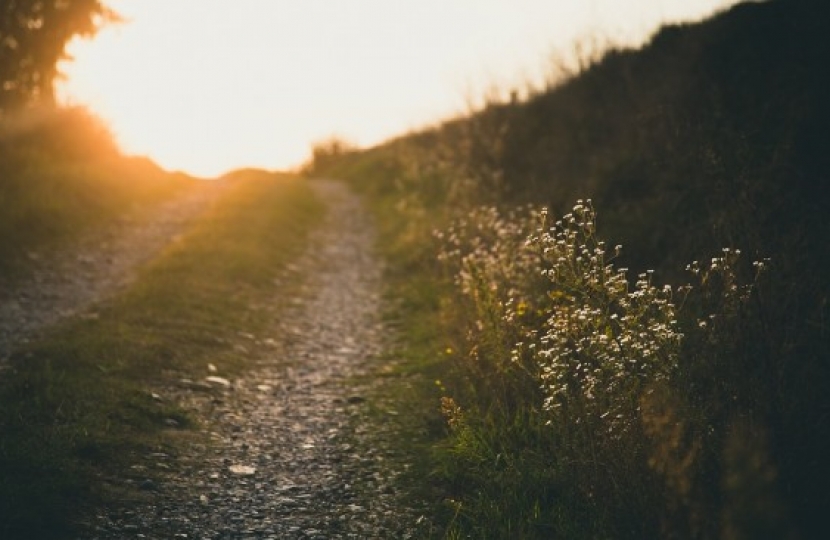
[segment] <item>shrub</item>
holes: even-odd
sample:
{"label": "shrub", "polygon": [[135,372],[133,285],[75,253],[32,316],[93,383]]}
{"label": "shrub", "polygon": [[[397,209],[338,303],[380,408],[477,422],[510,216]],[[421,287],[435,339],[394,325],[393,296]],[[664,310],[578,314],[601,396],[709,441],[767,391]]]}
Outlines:
{"label": "shrub", "polygon": [[[652,270],[629,279],[627,270],[614,265],[623,247],[608,248],[597,233],[597,216],[591,201],[578,201],[571,212],[554,221],[544,209],[523,208],[503,213],[492,207],[477,208],[438,236],[446,244],[440,256],[453,275],[460,295],[455,321],[466,325],[466,354],[457,355],[467,391],[442,401],[453,439],[453,458],[457,467],[485,470],[489,459],[511,465],[496,477],[504,485],[533,475],[520,468],[533,467],[550,478],[550,467],[569,477],[566,489],[552,481],[524,505],[538,509],[541,500],[548,500],[548,521],[597,512],[597,525],[580,529],[587,535],[613,531],[614,536],[636,537],[702,530],[707,510],[722,511],[724,523],[730,508],[716,508],[720,483],[733,486],[734,468],[735,429],[743,429],[731,414],[719,423],[710,401],[699,402],[701,377],[722,375],[723,351],[729,352],[736,324],[746,324],[749,303],[766,262],[756,262],[747,272],[739,250],[726,248],[706,265],[689,264],[695,284],[657,286]],[[485,509],[501,503],[480,500],[482,512],[470,514],[473,521],[481,520]],[[549,491],[563,489],[569,493],[553,498]],[[536,458],[547,453],[548,465]],[[469,479],[471,472],[453,473]]]}
{"label": "shrub", "polygon": [[[513,358],[526,354],[540,366],[542,387],[545,393],[545,409],[556,414],[587,415],[606,422],[610,430],[629,429],[637,420],[640,399],[649,386],[667,382],[676,369],[681,335],[678,331],[672,286],[657,287],[652,282],[653,272],[641,273],[632,287],[626,276],[627,268],[615,268],[602,241],[596,237],[596,214],[590,202],[579,201],[572,212],[548,227],[548,212],[541,211],[542,224],[537,233],[528,238],[528,244],[538,252],[540,272],[546,279],[542,325],[527,331],[525,341],[518,343]],[[508,316],[520,317],[523,311],[517,305]],[[622,246],[616,246],[614,252],[618,255]]]}
{"label": "shrub", "polygon": [[357,150],[356,146],[341,137],[336,136],[332,136],[323,140],[316,142],[312,145],[310,160],[303,167],[304,174],[313,174],[318,173],[349,154]]}

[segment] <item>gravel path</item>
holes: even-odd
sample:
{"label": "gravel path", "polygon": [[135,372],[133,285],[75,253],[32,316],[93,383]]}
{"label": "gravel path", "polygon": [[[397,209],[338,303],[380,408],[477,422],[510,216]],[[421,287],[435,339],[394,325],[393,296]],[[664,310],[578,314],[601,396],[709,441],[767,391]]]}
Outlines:
{"label": "gravel path", "polygon": [[211,365],[202,381],[180,381],[177,386],[159,390],[159,399],[181,402],[198,418],[203,419],[211,442],[183,440],[177,451],[149,456],[133,467],[133,476],[124,481],[147,492],[146,503],[126,509],[102,511],[93,524],[93,538],[196,539],[403,539],[423,536],[427,521],[416,508],[407,507],[394,479],[406,467],[405,458],[394,454],[384,442],[395,436],[394,430],[367,420],[367,408],[384,406],[370,402],[373,394],[357,380],[367,381],[387,338],[379,317],[381,265],[372,252],[373,230],[358,198],[337,182],[313,181],[314,189],[331,207],[325,224],[319,229],[308,253],[289,270],[306,275],[307,285],[268,336],[243,336],[255,366],[238,379],[228,380]]}
{"label": "gravel path", "polygon": [[125,218],[104,230],[93,233],[76,244],[49,254],[32,253],[33,272],[26,280],[7,288],[0,287],[0,368],[15,345],[24,343],[36,333],[71,315],[83,312],[93,304],[127,284],[133,278],[133,270],[156,254],[176,237],[222,190],[222,185],[218,182],[200,187],[184,196],[165,203],[151,213],[137,217]]}

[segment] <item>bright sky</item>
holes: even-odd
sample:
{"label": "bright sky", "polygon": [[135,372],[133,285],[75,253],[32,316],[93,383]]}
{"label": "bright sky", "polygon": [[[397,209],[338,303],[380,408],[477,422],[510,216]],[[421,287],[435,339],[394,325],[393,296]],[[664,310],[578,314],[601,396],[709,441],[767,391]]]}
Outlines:
{"label": "bright sky", "polygon": [[164,167],[212,177],[237,167],[292,168],[306,159],[312,142],[337,134],[358,145],[370,145],[464,111],[468,101],[495,85],[507,87],[544,79],[554,55],[567,55],[578,41],[597,36],[638,45],[664,21],[697,20],[737,0],[233,0],[107,0],[107,4],[123,16],[126,22],[104,28],[92,41],[74,40],[68,50],[75,59],[61,67],[67,78],[59,90],[64,103],[87,105],[110,125],[126,153],[148,155]]}

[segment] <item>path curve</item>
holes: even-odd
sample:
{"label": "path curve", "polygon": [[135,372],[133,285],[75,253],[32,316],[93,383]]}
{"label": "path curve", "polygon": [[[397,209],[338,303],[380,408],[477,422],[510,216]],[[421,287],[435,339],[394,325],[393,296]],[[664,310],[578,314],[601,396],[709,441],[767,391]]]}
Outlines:
{"label": "path curve", "polygon": [[[305,290],[282,315],[271,336],[249,336],[252,351],[271,345],[270,352],[258,354],[255,367],[238,378],[208,389],[189,384],[164,390],[163,397],[186,405],[194,416],[205,421],[212,443],[185,443],[178,456],[156,453],[147,463],[134,466],[135,478],[128,480],[148,490],[148,504],[138,507],[101,513],[94,524],[98,540],[134,537],[149,539],[192,538],[207,539],[402,539],[418,537],[426,521],[416,510],[406,507],[394,479],[405,463],[379,440],[392,435],[365,420],[368,392],[355,381],[370,373],[387,340],[380,316],[381,264],[373,254],[374,231],[359,199],[342,182],[311,181],[318,196],[330,206],[325,222],[310,243],[312,247],[291,269],[307,277]],[[174,471],[157,484],[140,476],[147,468]]]}
{"label": "path curve", "polygon": [[226,183],[218,181],[205,185],[165,203],[145,215],[125,217],[102,230],[93,232],[76,243],[47,254],[32,254],[32,270],[28,278],[10,287],[0,287],[0,369],[15,346],[25,342],[38,332],[46,329],[63,319],[82,312],[130,282],[137,267],[149,260],[168,244],[221,193]]}

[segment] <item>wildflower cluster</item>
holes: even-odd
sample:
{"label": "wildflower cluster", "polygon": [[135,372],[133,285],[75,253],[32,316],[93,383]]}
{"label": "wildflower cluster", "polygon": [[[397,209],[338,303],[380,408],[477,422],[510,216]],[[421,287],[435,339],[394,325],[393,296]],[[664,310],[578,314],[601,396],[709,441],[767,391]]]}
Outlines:
{"label": "wildflower cluster", "polygon": [[[470,322],[468,340],[471,344],[471,355],[479,365],[499,374],[518,366],[510,363],[510,352],[527,324],[533,326],[531,319],[538,311],[538,299],[534,295],[535,285],[541,282],[538,254],[525,242],[533,228],[532,209],[525,208],[503,215],[494,207],[478,207],[445,231],[435,233],[445,246],[439,257],[450,269],[456,284],[470,306],[473,318]],[[532,377],[536,379],[535,368]]]}
{"label": "wildflower cluster", "polygon": [[569,415],[592,416],[607,421],[612,428],[624,427],[634,419],[641,394],[649,383],[667,378],[676,367],[681,335],[677,328],[672,288],[653,286],[651,273],[641,274],[633,285],[629,284],[625,268],[615,268],[610,261],[620,253],[620,245],[610,253],[596,235],[596,214],[590,202],[579,201],[571,212],[552,224],[547,211],[527,209],[502,217],[495,208],[478,209],[441,236],[447,247],[440,258],[455,265],[457,286],[477,306],[476,341],[480,344],[496,333],[499,342],[509,341],[504,352],[514,364],[533,374],[543,394],[543,408],[555,414],[567,410]]}
{"label": "wildflower cluster", "polygon": [[439,260],[449,263],[457,272],[455,276],[456,283],[464,294],[474,298],[481,294],[481,290],[502,291],[505,301],[529,275],[530,269],[537,267],[536,255],[527,245],[525,241],[531,230],[531,224],[526,216],[530,209],[510,213],[503,217],[495,207],[479,207],[472,210],[469,215],[456,221],[446,232],[436,231],[436,235],[444,244],[444,249],[439,255]]}
{"label": "wildflower cluster", "polygon": [[[711,482],[737,411],[766,411],[765,393],[758,391],[757,373],[772,381],[779,372],[762,339],[769,327],[763,315],[767,291],[759,278],[770,261],[747,262],[738,249],[724,248],[713,257],[689,264],[690,284],[678,286],[659,285],[654,272],[632,273],[619,262],[623,246],[606,245],[597,234],[597,215],[590,200],[578,202],[567,215],[554,219],[546,209],[522,208],[509,214],[490,207],[473,210],[437,237],[445,244],[440,259],[446,263],[457,286],[457,294],[442,313],[452,325],[466,330],[466,343],[455,333],[452,356],[466,383],[455,397],[448,397],[442,384],[441,410],[453,436],[453,449],[469,469],[491,471],[504,452],[523,452],[528,448],[556,464],[567,463],[585,494],[611,494],[608,500],[625,500],[643,481],[656,483],[672,514],[682,515],[690,530],[698,527],[710,506],[698,487]],[[753,460],[765,460],[766,453],[746,453]]]}
{"label": "wildflower cluster", "polygon": [[448,424],[451,429],[458,429],[464,425],[464,416],[461,408],[452,397],[441,397],[441,411]]}
{"label": "wildflower cluster", "polygon": [[611,254],[596,234],[596,214],[590,201],[578,201],[571,212],[552,224],[546,211],[541,211],[541,227],[526,241],[539,255],[546,284],[545,318],[539,328],[529,331],[513,352],[515,361],[529,355],[540,367],[546,409],[554,412],[561,409],[606,420],[613,429],[626,428],[636,417],[640,397],[649,384],[667,379],[676,367],[682,333],[678,331],[672,287],[655,287],[651,272],[641,273],[632,287],[626,276],[628,269],[615,267],[611,261],[621,252],[621,246],[616,246]]}
{"label": "wildflower cluster", "polygon": [[[713,295],[718,302],[695,306],[700,317],[695,332],[711,333],[711,322],[744,304],[752,292],[753,284],[742,285],[738,275],[740,250],[726,249],[707,266],[694,263],[687,268],[697,276],[697,286],[657,286],[650,270],[630,281],[627,270],[613,264],[623,249],[618,245],[610,249],[597,237],[596,213],[590,200],[577,202],[572,211],[554,222],[546,209],[525,208],[504,216],[493,207],[475,210],[444,233],[437,233],[446,246],[440,258],[452,266],[459,290],[474,306],[474,319],[469,337],[475,362],[508,363],[533,377],[542,397],[540,406],[554,417],[596,421],[611,433],[627,432],[638,420],[643,397],[654,387],[668,381],[678,369],[682,339],[675,297],[685,302],[692,290]],[[756,274],[762,271],[766,262],[756,262]]]}
{"label": "wildflower cluster", "polygon": [[766,259],[752,262],[752,277],[748,280],[742,280],[739,276],[741,253],[740,249],[728,248],[723,248],[721,256],[713,257],[708,264],[701,265],[698,261],[694,261],[686,267],[696,281],[696,287],[704,297],[704,305],[701,309],[703,317],[699,318],[697,322],[699,329],[713,332],[722,320],[736,316],[749,300],[761,276],[766,270],[770,261]]}

